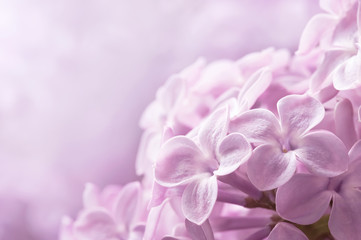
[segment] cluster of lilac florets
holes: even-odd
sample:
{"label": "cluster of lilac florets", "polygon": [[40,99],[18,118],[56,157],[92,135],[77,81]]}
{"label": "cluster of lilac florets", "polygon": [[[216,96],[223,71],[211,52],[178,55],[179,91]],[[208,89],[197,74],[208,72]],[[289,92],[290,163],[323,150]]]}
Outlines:
{"label": "cluster of lilac florets", "polygon": [[61,231],[61,240],[143,240],[197,239],[201,240],[224,239],[259,240],[318,239],[361,240],[361,126],[360,122],[361,90],[361,0],[321,0],[321,6],[326,12],[315,16],[310,20],[302,34],[298,51],[294,55],[285,50],[268,49],[247,55],[237,61],[222,60],[206,64],[202,58],[183,71],[170,77],[158,91],[155,100],[149,105],[141,119],[141,126],[144,130],[136,163],[136,171],[142,180],[122,186],[110,186],[101,191],[91,184],[86,187],[84,194],[84,208],[76,219],[64,218]]}

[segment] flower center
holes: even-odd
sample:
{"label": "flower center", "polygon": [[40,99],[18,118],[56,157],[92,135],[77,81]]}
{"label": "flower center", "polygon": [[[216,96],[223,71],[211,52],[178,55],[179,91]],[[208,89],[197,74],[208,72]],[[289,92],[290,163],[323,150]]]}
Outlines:
{"label": "flower center", "polygon": [[342,184],[342,183],[343,182],[338,179],[330,179],[327,189],[332,191],[339,192],[341,188]]}
{"label": "flower center", "polygon": [[280,142],[281,149],[283,153],[287,153],[288,151],[292,150],[290,143],[288,139],[282,139]]}

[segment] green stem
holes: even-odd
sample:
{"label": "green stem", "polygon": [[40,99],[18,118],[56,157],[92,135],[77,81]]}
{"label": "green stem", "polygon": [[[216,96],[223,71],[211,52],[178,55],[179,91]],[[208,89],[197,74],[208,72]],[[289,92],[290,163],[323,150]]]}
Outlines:
{"label": "green stem", "polygon": [[324,215],[321,219],[314,223],[309,225],[301,225],[293,223],[291,223],[304,232],[307,237],[311,240],[322,240],[326,239],[330,240],[334,240],[334,237],[332,236],[328,227],[329,215]]}
{"label": "green stem", "polygon": [[[272,224],[269,225],[272,229],[278,222],[286,222],[293,225],[299,229],[307,236],[309,240],[336,240],[331,234],[328,225],[329,215],[325,215],[316,222],[312,224],[308,225],[302,225],[291,222],[284,219],[277,215],[272,216]],[[266,192],[262,192],[262,197],[258,200],[249,197],[245,199],[245,207],[250,208],[263,208],[267,209],[276,210],[276,206],[274,201],[275,191],[268,191]]]}
{"label": "green stem", "polygon": [[270,200],[269,195],[274,193],[270,192],[262,192],[262,197],[258,200],[252,199],[254,198],[246,198],[245,201],[245,207],[250,208],[262,208],[274,210],[276,209],[276,205],[275,205],[274,201]]}

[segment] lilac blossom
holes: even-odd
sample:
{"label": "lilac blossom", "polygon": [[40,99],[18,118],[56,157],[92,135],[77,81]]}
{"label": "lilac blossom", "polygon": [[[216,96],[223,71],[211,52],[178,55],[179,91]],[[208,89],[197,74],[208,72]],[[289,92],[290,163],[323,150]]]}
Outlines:
{"label": "lilac blossom", "polygon": [[344,172],[347,168],[347,151],[342,141],[336,137],[333,133],[325,131],[319,131],[309,132],[309,130],[316,126],[324,118],[324,108],[320,102],[310,96],[290,95],[279,100],[277,104],[280,119],[278,120],[272,112],[262,109],[256,109],[248,111],[233,120],[231,124],[231,131],[243,133],[251,142],[259,145],[254,149],[253,157],[248,161],[248,174],[253,184],[262,190],[268,190],[276,188],[284,184],[292,177],[296,170],[298,161],[305,165],[312,173],[327,176],[335,176]]}
{"label": "lilac blossom", "polygon": [[64,229],[60,238],[62,240],[123,240],[127,239],[138,240],[142,239],[145,227],[144,222],[147,216],[146,207],[146,200],[142,195],[141,187],[139,182],[132,182],[121,188],[114,186],[110,186],[100,193],[93,185],[89,184],[83,194],[84,208],[76,220],[74,221],[67,217],[63,219],[63,227]]}
{"label": "lilac blossom", "polygon": [[[188,65],[201,55],[211,61],[221,58],[237,59],[244,54],[270,46],[295,49],[303,25],[318,9],[314,0],[297,0],[291,4],[288,0],[263,1],[258,2],[230,0],[220,2],[215,0],[177,1],[160,0],[148,1],[137,0],[131,1],[79,1],[65,0],[57,3],[43,0],[16,0],[0,2],[1,75],[0,102],[1,128],[1,174],[0,199],[5,209],[8,201],[19,207],[11,211],[2,210],[0,222],[0,238],[17,240],[40,239],[55,239],[58,223],[63,214],[75,215],[81,204],[80,198],[84,182],[92,182],[100,186],[115,183],[124,183],[136,178],[133,166],[141,131],[138,125],[139,116],[154,94],[156,90],[170,74]],[[268,26],[269,22],[274,26],[271,30]],[[258,21],[260,15],[265,21]],[[259,37],[262,31],[264,37]]]}
{"label": "lilac blossom", "polygon": [[204,60],[200,59],[190,66],[179,73],[171,76],[165,84],[157,92],[156,99],[145,110],[140,122],[141,127],[145,129],[138,152],[136,167],[137,175],[151,175],[149,166],[155,163],[157,153],[162,143],[166,139],[174,135],[184,135],[197,126],[213,111],[223,105],[228,105],[230,109],[230,116],[234,116],[240,112],[250,109],[257,99],[267,88],[270,85],[272,78],[271,72],[281,71],[288,66],[289,54],[288,50],[277,50],[269,48],[259,52],[257,52],[247,55],[236,61],[223,60],[212,62],[206,65]]}
{"label": "lilac blossom", "polygon": [[331,84],[338,90],[344,90],[357,88],[360,84],[359,80],[360,76],[361,56],[360,51],[361,29],[361,10],[360,1],[356,0],[344,1],[320,1],[322,7],[327,13],[316,14],[309,22],[306,27],[301,38],[298,53],[303,54],[308,53],[317,46],[322,49],[321,54],[324,54],[324,59],[311,80],[311,91],[317,91],[326,88]]}
{"label": "lilac blossom", "polygon": [[[315,222],[330,208],[329,228],[333,236],[338,239],[361,239],[360,224],[361,224],[360,197],[361,177],[360,179],[361,163],[361,157],[360,153],[361,143],[359,140],[350,151],[351,161],[349,169],[345,174],[332,178],[328,178],[317,176],[311,176],[307,174],[297,174],[286,184],[278,189],[276,200],[278,214],[284,218],[299,224],[311,224]],[[329,204],[332,200],[332,205]]]}
{"label": "lilac blossom", "polygon": [[359,240],[361,235],[359,227],[361,223],[361,139],[361,93],[359,59],[360,24],[361,0],[320,0],[320,6],[326,13],[315,15],[306,26],[296,53],[288,50],[270,48],[246,55],[236,61],[224,59],[207,63],[203,57],[184,70],[171,76],[158,91],[154,100],[146,109],[139,123],[144,131],[137,155],[136,168],[139,179],[122,187],[110,186],[100,192],[91,184],[84,190],[83,209],[74,220],[64,217],[60,240],[139,240],[219,240],[223,239],[260,240]]}
{"label": "lilac blossom", "polygon": [[251,151],[251,147],[243,135],[236,133],[227,135],[229,118],[227,108],[222,108],[212,114],[199,129],[197,143],[189,137],[183,136],[177,136],[167,141],[162,147],[155,168],[155,178],[158,183],[167,187],[172,187],[183,184],[187,184],[182,197],[182,206],[185,216],[191,221],[200,224],[204,222],[210,214],[217,199],[217,176],[222,176],[227,175],[233,172],[250,157]]}

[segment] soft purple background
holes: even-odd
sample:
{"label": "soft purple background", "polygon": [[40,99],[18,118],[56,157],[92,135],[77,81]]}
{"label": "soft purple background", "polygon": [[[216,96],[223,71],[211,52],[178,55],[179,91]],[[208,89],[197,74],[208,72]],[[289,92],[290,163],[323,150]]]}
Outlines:
{"label": "soft purple background", "polygon": [[60,218],[64,213],[74,216],[81,203],[81,193],[85,182],[93,182],[100,186],[112,183],[124,183],[135,178],[134,162],[141,132],[137,125],[143,109],[154,97],[156,90],[170,74],[178,71],[195,61],[199,55],[211,60],[222,58],[237,59],[246,53],[271,46],[295,49],[301,32],[306,22],[319,9],[315,0],[246,0],[242,1],[234,0],[157,0],[149,1],[103,0],[70,0],[56,1],[34,0],[5,0],[0,2],[0,177],[0,240],[55,239]]}

